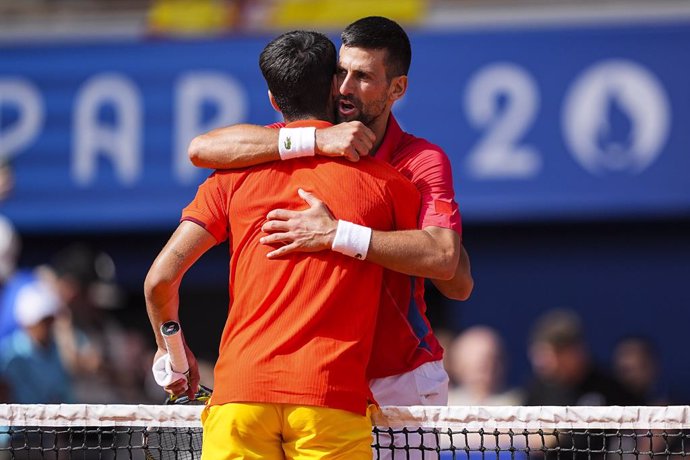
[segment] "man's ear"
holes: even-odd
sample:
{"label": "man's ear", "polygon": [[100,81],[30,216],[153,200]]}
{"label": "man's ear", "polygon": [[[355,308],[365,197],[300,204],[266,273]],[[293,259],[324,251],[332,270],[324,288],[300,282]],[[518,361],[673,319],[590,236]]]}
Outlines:
{"label": "man's ear", "polygon": [[283,113],[282,112],[278,106],[277,103],[270,90],[268,90],[268,96],[271,104],[275,111],[279,113]]}
{"label": "man's ear", "polygon": [[408,79],[407,75],[402,75],[393,78],[389,88],[389,96],[392,101],[396,101],[402,98],[405,94],[407,90],[408,84]]}

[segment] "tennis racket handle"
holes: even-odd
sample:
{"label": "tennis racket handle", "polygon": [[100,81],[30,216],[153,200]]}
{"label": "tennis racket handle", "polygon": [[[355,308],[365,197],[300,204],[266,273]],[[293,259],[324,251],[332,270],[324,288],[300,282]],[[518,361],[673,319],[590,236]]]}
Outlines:
{"label": "tennis racket handle", "polygon": [[179,323],[175,321],[167,321],[161,327],[161,332],[170,358],[173,371],[185,374],[188,372],[189,368],[181,333],[181,329]]}

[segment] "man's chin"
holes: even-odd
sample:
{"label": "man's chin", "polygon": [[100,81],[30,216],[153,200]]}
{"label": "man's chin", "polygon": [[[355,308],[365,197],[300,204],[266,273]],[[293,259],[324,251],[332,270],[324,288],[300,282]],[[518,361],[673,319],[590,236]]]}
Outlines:
{"label": "man's chin", "polygon": [[338,111],[336,114],[336,119],[338,123],[340,123],[352,121],[357,121],[358,119],[358,113],[347,114],[343,114]]}

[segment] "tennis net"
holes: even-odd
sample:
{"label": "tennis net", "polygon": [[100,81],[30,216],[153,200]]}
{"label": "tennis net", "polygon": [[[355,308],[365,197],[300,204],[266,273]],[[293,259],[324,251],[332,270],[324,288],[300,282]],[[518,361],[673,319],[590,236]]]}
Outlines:
{"label": "tennis net", "polygon": [[[648,407],[613,407],[384,407],[373,416],[375,426],[372,433],[374,458],[401,459],[525,460],[532,459],[580,460],[681,458],[690,455],[690,406]],[[201,442],[200,406],[105,405],[10,405],[0,405],[0,459],[94,459],[193,460],[200,458]]]}

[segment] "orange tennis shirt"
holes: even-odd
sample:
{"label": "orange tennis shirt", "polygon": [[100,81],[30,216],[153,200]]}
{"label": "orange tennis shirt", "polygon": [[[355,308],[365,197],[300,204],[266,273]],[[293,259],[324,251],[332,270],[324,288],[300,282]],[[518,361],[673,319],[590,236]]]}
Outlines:
{"label": "orange tennis shirt", "polygon": [[[357,163],[311,157],[237,170],[216,171],[199,187],[196,197],[183,212],[182,218],[203,226],[219,243],[229,238],[231,252],[229,285],[230,307],[221,340],[214,378],[214,392],[210,403],[249,402],[281,403],[329,407],[365,414],[369,390],[365,372],[370,357],[384,270],[378,265],[329,251],[291,254],[279,260],[269,260],[266,256],[273,248],[259,243],[267,212],[276,208],[303,210],[308,206],[297,194],[298,187],[311,192],[326,202],[333,213],[340,218],[378,230],[413,229],[417,224],[420,195],[413,185],[390,166],[373,158],[365,158]],[[288,125],[325,127],[328,123],[310,121]]]}

